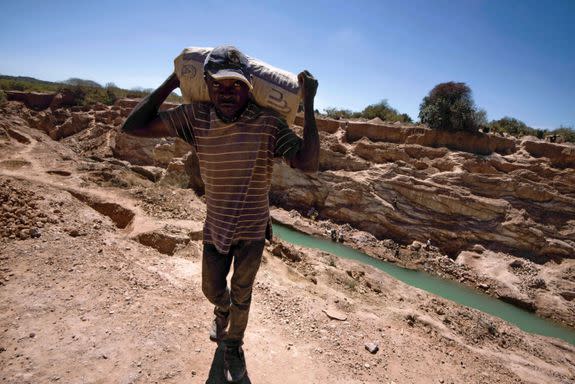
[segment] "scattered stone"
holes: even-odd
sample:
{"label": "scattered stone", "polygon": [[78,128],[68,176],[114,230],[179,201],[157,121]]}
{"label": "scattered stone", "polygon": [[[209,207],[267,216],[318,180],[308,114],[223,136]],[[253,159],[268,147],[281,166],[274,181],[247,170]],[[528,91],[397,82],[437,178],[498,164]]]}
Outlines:
{"label": "scattered stone", "polygon": [[417,315],[409,314],[407,316],[406,314],[406,319],[409,326],[413,326],[415,323],[417,319]]}
{"label": "scattered stone", "polygon": [[482,253],[486,251],[486,250],[483,246],[479,244],[476,244],[471,247],[471,251],[482,254]]}
{"label": "scattered stone", "polygon": [[369,351],[370,353],[375,354],[378,352],[379,348],[377,343],[375,342],[367,342],[369,343],[365,343],[365,349]]}
{"label": "scattered stone", "polygon": [[535,278],[530,284],[529,286],[532,288],[538,289],[542,289],[546,288],[546,283],[544,279],[540,278]]}
{"label": "scattered stone", "polygon": [[324,309],[325,310],[322,310],[329,318],[334,320],[343,321],[347,320],[347,316],[343,313],[335,310],[327,309],[328,310]]}
{"label": "scattered stone", "polygon": [[524,266],[524,262],[518,259],[516,260],[515,260],[509,264],[510,267],[516,269],[523,268]]}
{"label": "scattered stone", "polygon": [[423,245],[421,242],[417,241],[413,241],[409,248],[416,251],[421,249]]}
{"label": "scattered stone", "polygon": [[510,294],[504,294],[499,296],[499,299],[510,304],[514,305],[518,307],[526,310],[530,312],[534,312],[538,309],[535,303],[531,298],[521,296],[521,297]]}

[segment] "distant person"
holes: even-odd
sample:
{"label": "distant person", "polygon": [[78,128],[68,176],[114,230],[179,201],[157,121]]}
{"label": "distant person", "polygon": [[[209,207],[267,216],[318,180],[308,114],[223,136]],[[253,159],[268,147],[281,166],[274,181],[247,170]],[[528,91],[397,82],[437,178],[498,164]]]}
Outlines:
{"label": "distant person", "polygon": [[341,243],[345,242],[344,241],[344,238],[343,233],[340,228],[340,230],[338,230],[337,235],[337,241]]}
{"label": "distant person", "polygon": [[[174,73],[158,88],[139,103],[125,121],[122,130],[131,134],[144,137],[178,136],[192,145],[198,154],[201,175],[205,185],[207,211],[203,234],[202,287],[204,294],[215,307],[210,339],[224,344],[224,374],[228,382],[237,382],[246,375],[246,366],[242,346],[249,313],[253,284],[261,261],[266,235],[271,236],[268,196],[271,183],[274,157],[282,157],[292,166],[307,172],[317,172],[319,164],[319,139],[314,114],[314,100],[319,82],[306,70],[298,75],[302,90],[304,110],[304,122],[303,139],[297,136],[276,112],[256,105],[251,99],[252,81],[246,56],[232,46],[220,46],[211,51],[204,62],[204,77],[209,92],[210,102],[191,102],[163,112],[158,112],[160,106],[172,91],[180,85]],[[225,281],[233,261],[234,267],[230,289]]]}

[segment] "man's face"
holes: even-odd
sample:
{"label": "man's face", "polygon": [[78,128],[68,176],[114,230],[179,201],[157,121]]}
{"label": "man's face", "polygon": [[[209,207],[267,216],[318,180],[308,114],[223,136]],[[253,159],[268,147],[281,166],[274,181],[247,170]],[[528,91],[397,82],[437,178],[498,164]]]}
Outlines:
{"label": "man's face", "polygon": [[216,80],[209,76],[206,76],[206,81],[211,102],[212,102],[220,115],[227,119],[231,120],[239,116],[243,111],[247,105],[249,100],[249,86],[242,81],[231,79]]}

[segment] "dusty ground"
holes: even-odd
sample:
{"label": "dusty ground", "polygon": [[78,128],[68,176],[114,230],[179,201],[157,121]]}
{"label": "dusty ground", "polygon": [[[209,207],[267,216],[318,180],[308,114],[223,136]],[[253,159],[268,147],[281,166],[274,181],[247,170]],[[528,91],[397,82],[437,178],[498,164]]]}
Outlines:
{"label": "dusty ground", "polygon": [[[64,143],[53,141],[41,132],[19,125],[11,136],[0,138],[0,190],[2,226],[0,252],[0,377],[3,383],[188,383],[221,382],[221,355],[207,337],[212,310],[200,290],[201,224],[205,210],[203,202],[190,191],[159,186],[113,161],[93,161],[73,151]],[[559,340],[527,334],[500,320],[412,288],[376,270],[326,254],[277,243],[268,245],[258,278],[245,347],[251,383],[570,383],[575,381],[575,347]],[[367,341],[379,344],[379,351],[373,355],[364,348]],[[327,314],[344,320],[330,319]]]}

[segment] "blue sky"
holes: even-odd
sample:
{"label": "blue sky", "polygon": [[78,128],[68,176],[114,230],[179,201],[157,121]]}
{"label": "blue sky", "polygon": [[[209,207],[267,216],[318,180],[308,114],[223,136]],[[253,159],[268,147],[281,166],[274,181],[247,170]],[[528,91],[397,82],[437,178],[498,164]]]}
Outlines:
{"label": "blue sky", "polygon": [[28,76],[51,81],[77,77],[94,80],[102,84],[113,82],[122,87],[156,88],[173,70],[173,59],[184,47],[232,44],[249,55],[295,73],[307,68],[319,79],[320,86],[316,100],[316,108],[334,107],[358,110],[384,99],[393,107],[408,114],[416,120],[422,98],[437,84],[446,81],[461,81],[470,85],[477,106],[486,110],[490,120],[509,115],[537,128],[557,128],[560,124],[575,127],[575,1],[490,0],[344,1],[178,1],[58,1],[0,0],[0,74]]}

